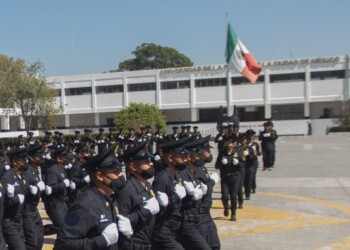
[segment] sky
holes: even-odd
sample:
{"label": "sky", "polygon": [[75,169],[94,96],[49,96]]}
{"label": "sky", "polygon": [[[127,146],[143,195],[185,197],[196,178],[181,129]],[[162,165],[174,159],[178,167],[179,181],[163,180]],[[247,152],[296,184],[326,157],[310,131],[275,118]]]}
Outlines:
{"label": "sky", "polygon": [[0,53],[13,58],[21,58],[30,63],[39,61],[45,65],[45,76],[54,76],[101,73],[117,68],[120,62],[133,58],[132,50],[143,43],[152,43],[173,48],[190,58],[195,66],[225,64],[226,25],[230,22],[237,35],[258,61],[279,60],[294,58],[302,58],[336,56],[350,54],[350,0],[171,0],[18,0],[0,0]]}

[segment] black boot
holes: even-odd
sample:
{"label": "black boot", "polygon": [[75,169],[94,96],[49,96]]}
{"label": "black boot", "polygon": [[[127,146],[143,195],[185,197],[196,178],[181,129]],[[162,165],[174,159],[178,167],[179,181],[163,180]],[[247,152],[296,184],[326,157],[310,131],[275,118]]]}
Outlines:
{"label": "black boot", "polygon": [[225,217],[229,216],[229,207],[228,200],[224,199],[226,200],[223,199],[222,201],[224,208],[224,215]]}
{"label": "black boot", "polygon": [[231,210],[231,216],[230,221],[236,221],[236,216],[234,210]]}
{"label": "black boot", "polygon": [[243,203],[239,203],[238,209],[239,207],[239,209],[243,209]]}

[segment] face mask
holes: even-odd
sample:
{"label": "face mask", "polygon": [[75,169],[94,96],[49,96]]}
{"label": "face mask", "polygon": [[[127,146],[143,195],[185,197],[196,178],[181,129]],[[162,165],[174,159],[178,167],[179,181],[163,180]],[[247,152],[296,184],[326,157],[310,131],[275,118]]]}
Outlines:
{"label": "face mask", "polygon": [[110,184],[107,186],[113,190],[114,194],[118,193],[125,185],[126,181],[124,176],[123,175],[121,176],[117,179],[112,179],[105,175],[105,177],[109,179],[110,180],[111,180]]}
{"label": "face mask", "polygon": [[205,162],[208,163],[212,162],[213,158],[213,156],[211,155],[207,158],[205,158]]}
{"label": "face mask", "polygon": [[178,170],[181,170],[179,171],[186,169],[187,165],[184,163],[176,163],[174,167]]}
{"label": "face mask", "polygon": [[140,174],[142,178],[146,179],[147,180],[153,177],[155,173],[155,169],[152,167],[149,168],[149,169],[142,171],[142,173]]}
{"label": "face mask", "polygon": [[200,158],[195,160],[194,165],[196,165],[196,167],[202,167],[205,163],[205,158],[202,156],[200,156]]}

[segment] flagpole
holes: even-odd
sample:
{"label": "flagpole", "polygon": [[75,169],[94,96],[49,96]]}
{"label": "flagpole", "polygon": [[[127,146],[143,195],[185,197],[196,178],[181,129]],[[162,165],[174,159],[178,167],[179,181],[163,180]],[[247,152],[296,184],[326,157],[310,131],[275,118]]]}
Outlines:
{"label": "flagpole", "polygon": [[[230,102],[232,98],[232,91],[231,78],[230,74],[229,65],[230,64],[226,63],[226,74],[227,88],[226,92],[227,104],[227,112],[226,112],[228,117],[232,115],[233,114],[233,110],[230,104]],[[229,26],[228,19],[228,12],[226,12],[226,37],[228,33],[228,24]]]}

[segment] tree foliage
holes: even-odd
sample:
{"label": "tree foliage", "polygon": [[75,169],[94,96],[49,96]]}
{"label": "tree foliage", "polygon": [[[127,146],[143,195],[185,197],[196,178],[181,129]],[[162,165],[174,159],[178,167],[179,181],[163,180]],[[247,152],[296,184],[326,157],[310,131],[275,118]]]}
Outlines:
{"label": "tree foliage", "polygon": [[116,114],[114,120],[115,127],[118,129],[123,128],[131,128],[138,129],[141,125],[144,126],[149,125],[153,128],[158,127],[165,128],[166,124],[166,120],[165,117],[157,106],[149,104],[137,103],[131,103],[128,107],[123,109]]}
{"label": "tree foliage", "polygon": [[175,68],[173,67],[189,67],[194,66],[192,62],[188,57],[174,49],[169,47],[165,47],[151,43],[143,43],[135,49],[132,53],[136,58],[125,60],[119,64],[119,69],[114,71],[130,71],[150,69]]}
{"label": "tree foliage", "polygon": [[39,62],[28,64],[22,59],[13,59],[3,55],[0,55],[0,94],[2,98],[0,100],[0,107],[2,107],[6,115],[12,114],[21,116],[24,120],[26,132],[28,131],[39,123],[40,123],[43,129],[52,128],[56,123],[55,118],[59,111],[55,106],[55,102],[56,90],[48,83],[43,75],[44,68],[42,64]]}

